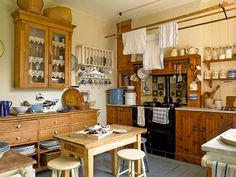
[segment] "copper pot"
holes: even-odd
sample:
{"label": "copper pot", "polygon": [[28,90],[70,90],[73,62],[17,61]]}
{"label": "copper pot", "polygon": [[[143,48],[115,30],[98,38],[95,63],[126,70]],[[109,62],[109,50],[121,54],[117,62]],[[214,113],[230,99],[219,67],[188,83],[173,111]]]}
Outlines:
{"label": "copper pot", "polygon": [[43,0],[17,0],[17,5],[18,3],[19,8],[24,10],[27,11],[38,14],[40,14],[42,9],[44,5],[44,4]]}

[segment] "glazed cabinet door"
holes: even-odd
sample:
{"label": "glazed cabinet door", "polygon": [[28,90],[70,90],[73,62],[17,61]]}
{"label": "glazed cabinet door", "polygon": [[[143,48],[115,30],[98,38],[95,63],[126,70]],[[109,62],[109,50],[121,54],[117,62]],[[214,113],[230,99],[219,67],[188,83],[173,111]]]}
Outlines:
{"label": "glazed cabinet door", "polygon": [[69,86],[70,82],[70,69],[71,62],[70,58],[71,58],[70,52],[71,54],[70,48],[71,44],[71,40],[69,40],[69,33],[61,30],[50,28],[50,34],[49,39],[50,43],[49,48],[49,87],[54,88],[64,88]]}
{"label": "glazed cabinet door", "polygon": [[47,87],[48,83],[48,28],[44,26],[32,23],[26,23],[22,22],[21,24],[22,26],[18,29],[24,31],[21,36],[19,36],[20,39],[18,45],[16,45],[16,48],[19,47],[18,51],[21,51],[18,59],[15,64],[15,70],[16,68],[15,74],[16,78],[20,78],[15,80],[15,84],[23,88],[40,88]]}

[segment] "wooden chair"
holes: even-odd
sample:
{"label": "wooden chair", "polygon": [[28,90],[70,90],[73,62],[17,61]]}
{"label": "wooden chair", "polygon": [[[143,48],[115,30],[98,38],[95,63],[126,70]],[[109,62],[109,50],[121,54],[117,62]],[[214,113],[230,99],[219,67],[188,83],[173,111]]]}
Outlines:
{"label": "wooden chair", "polygon": [[[128,176],[135,177],[135,172],[134,161],[139,160],[141,160],[142,172],[138,177],[147,177],[145,168],[144,161],[145,153],[143,151],[136,149],[124,149],[117,152],[118,158],[117,166],[118,168],[116,173],[116,177],[118,177],[123,174],[127,172],[128,172]],[[128,160],[128,169],[120,172],[120,162],[121,158],[123,160]]]}
{"label": "wooden chair", "polygon": [[78,170],[81,165],[80,161],[78,159],[71,157],[59,157],[61,158],[54,159],[48,162],[47,167],[52,170],[52,177],[60,177],[62,172],[62,171],[69,172],[70,172],[72,177],[79,177],[79,170]]}

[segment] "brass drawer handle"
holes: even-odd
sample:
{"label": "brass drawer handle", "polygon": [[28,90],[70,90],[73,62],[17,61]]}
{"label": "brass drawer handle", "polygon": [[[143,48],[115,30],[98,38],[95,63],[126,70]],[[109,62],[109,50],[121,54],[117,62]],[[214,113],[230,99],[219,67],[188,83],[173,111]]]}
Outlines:
{"label": "brass drawer handle", "polygon": [[55,119],[54,124],[57,124],[59,122],[56,120]]}
{"label": "brass drawer handle", "polygon": [[84,119],[85,120],[88,118],[85,116]]}
{"label": "brass drawer handle", "polygon": [[16,140],[20,140],[20,137],[16,137]]}
{"label": "brass drawer handle", "polygon": [[58,131],[54,131],[54,134],[58,134]]}
{"label": "brass drawer handle", "polygon": [[16,124],[16,128],[21,128],[21,124]]}

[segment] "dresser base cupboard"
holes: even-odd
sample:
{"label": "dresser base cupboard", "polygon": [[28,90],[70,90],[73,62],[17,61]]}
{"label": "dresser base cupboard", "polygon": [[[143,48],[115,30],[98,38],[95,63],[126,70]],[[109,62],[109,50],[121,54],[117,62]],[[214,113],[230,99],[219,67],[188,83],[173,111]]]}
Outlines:
{"label": "dresser base cupboard", "polygon": [[10,116],[6,118],[0,118],[0,140],[9,143],[11,147],[23,146],[28,145],[33,145],[37,148],[35,152],[28,155],[37,161],[37,164],[34,165],[34,168],[39,171],[46,169],[47,161],[56,157],[60,154],[59,148],[55,149],[46,149],[40,148],[40,141],[48,140],[53,139],[54,135],[69,133],[73,131],[78,131],[83,129],[87,126],[91,126],[97,124],[98,110],[96,109],[91,109],[87,110],[79,111],[74,111],[66,113],[61,113],[35,114],[30,114],[26,116]]}
{"label": "dresser base cupboard", "polygon": [[181,110],[177,110],[176,113],[176,153],[175,157],[177,161],[178,160],[199,165],[201,164],[201,159],[205,153],[201,149],[201,145],[222,133],[230,128],[235,127],[234,122],[236,117],[231,114],[220,113],[212,112],[190,111]]}

